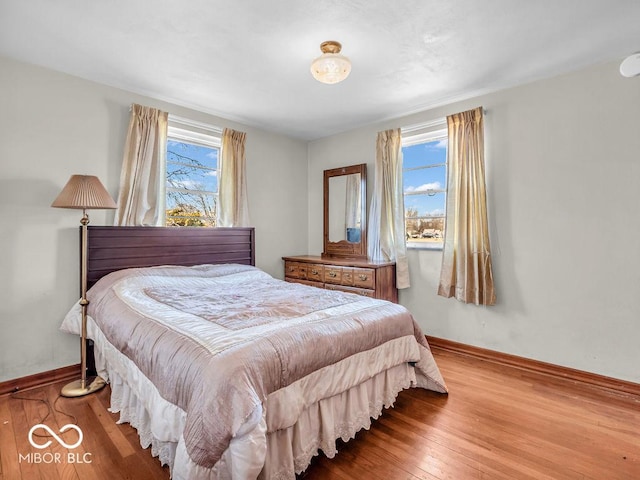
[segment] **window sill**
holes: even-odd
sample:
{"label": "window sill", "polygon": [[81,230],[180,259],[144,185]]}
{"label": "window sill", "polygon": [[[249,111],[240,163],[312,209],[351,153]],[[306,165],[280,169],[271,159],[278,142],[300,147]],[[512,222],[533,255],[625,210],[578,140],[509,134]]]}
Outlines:
{"label": "window sill", "polygon": [[426,250],[443,251],[443,242],[434,243],[436,242],[415,242],[407,241],[406,244],[407,249],[420,250]]}

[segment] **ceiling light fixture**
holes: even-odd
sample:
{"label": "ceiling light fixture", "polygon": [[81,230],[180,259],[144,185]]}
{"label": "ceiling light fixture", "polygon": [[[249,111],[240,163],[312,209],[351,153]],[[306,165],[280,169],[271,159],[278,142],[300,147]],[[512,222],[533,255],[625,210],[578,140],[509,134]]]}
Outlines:
{"label": "ceiling light fixture", "polygon": [[640,53],[636,53],[624,59],[620,66],[620,72],[623,76],[628,77],[634,77],[640,75]]}
{"label": "ceiling light fixture", "polygon": [[311,65],[311,72],[314,78],[322,83],[331,84],[339,83],[347,78],[351,70],[351,63],[348,58],[340,54],[342,46],[338,41],[325,41],[319,46],[323,54],[314,60]]}

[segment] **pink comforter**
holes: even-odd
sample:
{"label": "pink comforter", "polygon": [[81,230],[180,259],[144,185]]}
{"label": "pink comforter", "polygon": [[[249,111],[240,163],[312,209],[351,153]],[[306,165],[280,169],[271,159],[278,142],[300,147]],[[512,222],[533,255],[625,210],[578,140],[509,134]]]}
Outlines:
{"label": "pink comforter", "polygon": [[197,267],[158,267],[115,272],[101,279],[88,293],[89,313],[110,343],[133,361],[154,384],[164,399],[182,408],[187,414],[184,436],[187,452],[194,463],[210,469],[219,459],[233,436],[251,413],[272,392],[284,387],[318,369],[335,363],[356,353],[374,348],[392,339],[407,336],[415,337],[420,354],[405,361],[417,362],[416,366],[427,379],[428,387],[444,393],[446,389],[423,334],[409,312],[400,305],[346,293],[284,282],[273,278],[257,268],[240,265],[206,265]]}

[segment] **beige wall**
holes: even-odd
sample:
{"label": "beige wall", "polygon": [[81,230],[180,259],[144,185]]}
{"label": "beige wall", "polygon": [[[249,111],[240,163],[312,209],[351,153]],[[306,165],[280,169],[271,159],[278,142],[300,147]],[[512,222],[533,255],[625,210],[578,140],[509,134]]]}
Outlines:
{"label": "beige wall", "polygon": [[[428,334],[640,383],[638,344],[640,337],[640,252],[636,247],[640,229],[640,115],[640,80],[620,77],[616,62],[370,126],[308,144],[119,90],[0,57],[0,210],[3,219],[0,240],[0,382],[78,362],[78,339],[57,331],[63,316],[78,297],[78,212],[48,207],[72,173],[97,174],[112,194],[116,196],[129,104],[135,102],[159,107],[181,116],[248,131],[247,153],[250,211],[257,234],[257,265],[279,278],[282,274],[281,255],[322,252],[322,170],[361,162],[369,165],[369,199],[374,175],[375,135],[378,130],[424,122],[483,104],[487,112],[486,123],[489,205],[498,305],[487,308],[469,306],[435,295],[441,252],[410,250],[412,288],[401,291],[400,301],[410,309]],[[97,211],[91,214],[92,225],[110,224],[113,213]]]}
{"label": "beige wall", "polygon": [[436,295],[442,252],[410,250],[409,254],[412,288],[400,292],[400,302],[410,309],[426,332],[430,335],[640,383],[640,248],[640,84],[640,78],[622,78],[618,72],[618,61],[563,76],[518,87],[312,142],[309,146],[309,254],[322,251],[322,169],[366,162],[369,168],[369,190],[373,186],[376,131],[411,125],[482,105],[487,111],[485,122],[490,226],[498,304],[493,307],[468,306]]}
{"label": "beige wall", "polygon": [[[0,348],[0,381],[28,375],[79,362],[78,338],[57,331],[61,321],[78,296],[78,228],[81,211],[49,208],[51,203],[72,173],[98,175],[112,195],[116,198],[124,142],[129,115],[129,105],[134,102],[159,107],[177,115],[248,132],[246,148],[250,213],[257,237],[256,264],[274,276],[282,276],[281,256],[306,250],[307,243],[306,219],[307,215],[306,183],[299,180],[307,178],[307,143],[238,124],[116,89],[0,57],[0,219]],[[91,211],[91,225],[112,224],[113,212]]]}

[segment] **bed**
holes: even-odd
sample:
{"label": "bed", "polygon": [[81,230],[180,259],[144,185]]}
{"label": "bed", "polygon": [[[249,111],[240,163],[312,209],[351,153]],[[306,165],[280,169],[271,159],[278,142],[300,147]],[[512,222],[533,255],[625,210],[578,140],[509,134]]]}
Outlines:
{"label": "bed", "polygon": [[[170,467],[173,479],[292,479],[307,467],[320,449],[331,459],[336,453],[336,439],[349,440],[393,403],[400,390],[414,386],[446,393],[446,387],[425,338],[409,312],[400,305],[352,294],[279,281],[255,267],[255,231],[251,228],[89,227],[88,260],[88,337],[94,341],[95,364],[99,374],[111,383],[111,410],[137,429],[142,446]],[[60,329],[70,333],[79,333],[80,309],[76,304],[66,317]]]}

